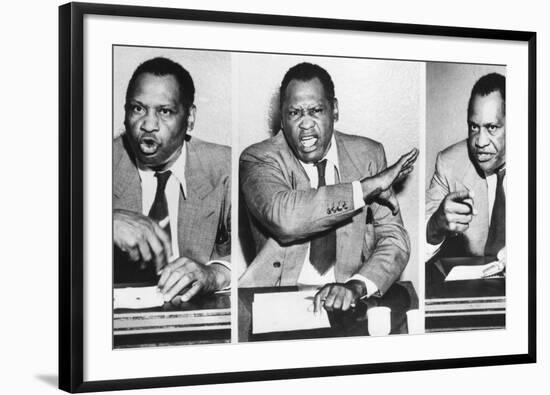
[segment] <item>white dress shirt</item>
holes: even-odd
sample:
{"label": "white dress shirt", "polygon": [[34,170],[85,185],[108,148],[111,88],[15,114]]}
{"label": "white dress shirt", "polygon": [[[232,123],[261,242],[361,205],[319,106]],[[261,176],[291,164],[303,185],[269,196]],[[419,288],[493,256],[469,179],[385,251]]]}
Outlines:
{"label": "white dress shirt", "polygon": [[[186,147],[184,143],[181,153],[175,162],[169,169],[172,173],[168,179],[165,189],[165,194],[167,201],[170,223],[172,252],[172,256],[169,260],[170,262],[180,257],[178,241],[178,216],[180,187],[185,198],[187,192],[185,178]],[[142,194],[142,214],[147,216],[153,204],[156,192],[157,184],[157,179],[155,176],[155,171],[147,169],[143,170],[138,168],[139,175],[141,180]]]}
{"label": "white dress shirt", "polygon": [[[496,173],[486,177],[487,186],[488,206],[488,216],[490,220],[491,218],[496,194],[497,178]],[[429,243],[426,243],[426,262],[430,259],[436,254],[438,253],[445,239],[442,242],[436,245],[433,245]],[[503,188],[506,195],[506,175],[504,175],[503,180]],[[429,218],[425,222],[425,228],[427,229]],[[474,198],[474,207],[475,205],[475,196]]]}
{"label": "white dress shirt", "polygon": [[[298,285],[322,285],[335,282],[334,266],[329,269],[325,274],[321,275],[310,262],[310,250],[309,243],[303,266],[297,281]],[[325,170],[325,179],[326,185],[334,185],[339,179],[339,163],[336,142],[333,134],[331,141],[331,145],[327,153],[323,159],[327,159],[327,164]],[[352,182],[353,198],[354,209],[356,210],[364,206],[363,194],[360,182],[358,180]],[[312,188],[318,188],[318,174],[316,166],[310,163],[304,163],[300,161],[300,163],[304,169],[309,179]],[[363,297],[369,297],[378,291],[377,286],[370,280],[360,274],[356,274],[346,281],[355,280],[361,280],[365,285],[368,293]]]}
{"label": "white dress shirt", "polygon": [[[184,199],[187,195],[186,181],[185,176],[186,150],[186,143],[184,142],[181,153],[174,163],[169,169],[172,173],[168,179],[165,189],[165,194],[167,201],[169,216],[171,235],[172,255],[168,261],[171,262],[180,257],[178,238],[178,217],[180,190],[181,189]],[[156,192],[157,184],[157,179],[155,176],[155,171],[147,169],[140,169],[138,166],[138,170],[141,181],[142,193],[142,214],[147,216],[153,204]],[[223,265],[230,269],[229,263],[224,261],[217,260],[207,262],[206,265],[213,263],[218,263]]]}

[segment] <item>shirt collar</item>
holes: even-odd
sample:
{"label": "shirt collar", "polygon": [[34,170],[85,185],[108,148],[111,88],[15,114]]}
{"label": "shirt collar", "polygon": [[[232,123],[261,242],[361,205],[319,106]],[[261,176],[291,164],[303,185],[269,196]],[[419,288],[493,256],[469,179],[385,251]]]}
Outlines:
{"label": "shirt collar", "polygon": [[[187,155],[186,142],[184,141],[180,155],[169,169],[166,170],[172,170],[172,175],[176,178],[181,185],[183,190],[184,196],[187,196],[187,192],[185,178],[186,159]],[[155,171],[148,169],[140,169],[138,166],[138,171],[140,178],[143,184],[144,181],[151,182],[155,175]]]}

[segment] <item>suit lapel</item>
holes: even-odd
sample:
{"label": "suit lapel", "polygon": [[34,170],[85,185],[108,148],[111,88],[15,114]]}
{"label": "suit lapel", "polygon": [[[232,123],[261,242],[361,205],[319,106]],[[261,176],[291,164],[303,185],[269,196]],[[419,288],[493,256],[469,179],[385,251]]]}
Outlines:
{"label": "suit lapel", "polygon": [[207,236],[215,237],[215,235],[204,235],[202,229],[207,228],[211,230],[210,226],[206,227],[205,224],[210,222],[212,216],[215,212],[215,203],[220,199],[211,199],[209,198],[215,189],[211,183],[208,174],[204,171],[203,159],[193,144],[187,143],[185,175],[187,193],[186,197],[180,192],[178,223],[178,242],[180,254],[189,250],[190,246],[194,246],[193,250],[199,251],[204,249],[196,248],[198,243],[208,242],[204,239]]}
{"label": "suit lapel", "polygon": [[[359,180],[364,176],[361,172],[359,167],[355,163],[353,159],[355,157],[348,151],[353,148],[347,146],[344,139],[340,133],[335,131],[335,137],[337,148],[339,165],[340,179],[340,183],[346,183],[354,181]],[[369,158],[365,158],[366,161]]]}
{"label": "suit lapel", "polygon": [[467,168],[464,177],[464,186],[474,192],[474,205],[477,211],[477,215],[473,218],[469,228],[467,231],[468,235],[469,244],[468,248],[472,254],[484,255],[484,248],[488,232],[490,217],[488,201],[488,188],[486,179],[480,176],[472,163]]}
{"label": "suit lapel", "polygon": [[113,208],[119,208],[142,213],[142,197],[141,183],[138,171],[135,165],[131,160],[126,150],[124,150],[123,154],[114,172],[114,176],[113,193],[114,197]]}

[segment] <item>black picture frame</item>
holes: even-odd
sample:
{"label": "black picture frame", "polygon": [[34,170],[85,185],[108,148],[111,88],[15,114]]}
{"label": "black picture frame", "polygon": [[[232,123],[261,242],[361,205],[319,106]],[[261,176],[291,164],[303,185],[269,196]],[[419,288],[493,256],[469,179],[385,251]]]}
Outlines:
{"label": "black picture frame", "polygon": [[[256,381],[405,371],[529,363],[536,362],[536,107],[536,32],[467,28],[318,18],[149,7],[78,3],[69,3],[59,7],[59,388],[69,392],[82,392]],[[83,67],[84,43],[83,18],[90,14],[124,17],[141,17],[176,20],[237,23],[285,27],[319,28],[326,29],[499,40],[523,42],[528,43],[528,167],[529,179],[528,202],[529,252],[528,261],[528,351],[524,354],[369,364],[226,373],[205,374],[97,381],[84,381],[83,320],[84,301],[83,296],[84,279],[83,266],[83,236],[86,225],[83,218],[84,202]]]}

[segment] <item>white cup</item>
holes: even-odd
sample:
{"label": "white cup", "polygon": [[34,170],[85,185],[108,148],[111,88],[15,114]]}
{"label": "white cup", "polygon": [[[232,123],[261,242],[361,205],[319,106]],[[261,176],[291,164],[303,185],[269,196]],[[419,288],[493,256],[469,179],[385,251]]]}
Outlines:
{"label": "white cup", "polygon": [[420,310],[416,309],[408,310],[406,314],[407,316],[407,322],[408,334],[419,334],[425,332],[424,327],[424,320]]}
{"label": "white cup", "polygon": [[391,328],[391,309],[388,307],[373,307],[369,309],[368,308],[367,313],[368,329],[369,335],[374,336],[382,336],[389,335]]}

